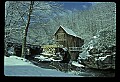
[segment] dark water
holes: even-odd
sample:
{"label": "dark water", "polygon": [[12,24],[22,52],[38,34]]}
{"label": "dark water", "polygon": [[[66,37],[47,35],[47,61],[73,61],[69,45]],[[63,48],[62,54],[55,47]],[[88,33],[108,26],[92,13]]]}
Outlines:
{"label": "dark water", "polygon": [[101,70],[97,69],[83,68],[77,67],[72,65],[68,63],[54,62],[41,62],[37,61],[33,60],[35,61],[32,60],[31,62],[36,65],[43,68],[51,69],[55,69],[63,72],[72,74],[77,75],[83,76],[86,77],[115,77],[115,70],[110,69],[108,70]]}

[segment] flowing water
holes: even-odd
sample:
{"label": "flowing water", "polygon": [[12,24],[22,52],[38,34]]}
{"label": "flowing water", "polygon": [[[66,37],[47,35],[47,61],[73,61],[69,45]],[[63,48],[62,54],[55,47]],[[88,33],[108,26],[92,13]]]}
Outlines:
{"label": "flowing water", "polygon": [[56,69],[56,70],[71,74],[78,75],[86,77],[115,77],[115,70],[110,69],[108,70],[101,70],[97,69],[83,68],[77,67],[70,64],[69,63],[55,62],[51,61],[53,62],[44,62],[33,60],[31,60],[32,63],[40,67],[50,69]]}

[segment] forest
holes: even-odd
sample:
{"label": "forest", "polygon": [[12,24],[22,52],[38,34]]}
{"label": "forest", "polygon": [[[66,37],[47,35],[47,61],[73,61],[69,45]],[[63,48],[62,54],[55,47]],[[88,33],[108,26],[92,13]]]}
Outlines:
{"label": "forest", "polygon": [[[27,42],[29,42],[32,44],[36,44],[40,45],[45,44],[51,44],[54,42],[53,39],[53,35],[55,31],[61,25],[62,25],[73,30],[78,36],[82,37],[85,41],[85,43],[89,42],[92,37],[107,30],[111,36],[107,36],[107,34],[106,33],[106,41],[110,41],[111,42],[106,42],[107,44],[111,43],[115,44],[116,36],[116,7],[114,2],[97,3],[90,8],[92,9],[86,10],[81,10],[83,11],[75,10],[72,11],[68,10],[68,11],[63,9],[60,5],[56,3],[54,4],[50,4],[47,2],[35,2],[33,6],[33,10],[31,14],[31,19],[30,24],[28,30]],[[20,42],[22,41],[22,34],[23,30],[26,25],[28,18],[27,18],[29,7],[30,2],[21,2],[9,1],[11,2],[6,2],[5,17],[5,39]],[[107,40],[107,39],[111,39],[109,40]],[[42,8],[44,9],[39,9]]]}

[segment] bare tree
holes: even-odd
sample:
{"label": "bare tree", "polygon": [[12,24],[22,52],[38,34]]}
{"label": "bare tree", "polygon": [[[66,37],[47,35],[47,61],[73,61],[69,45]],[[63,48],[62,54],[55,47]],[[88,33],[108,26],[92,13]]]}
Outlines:
{"label": "bare tree", "polygon": [[[14,36],[13,39],[15,39],[15,37],[20,40],[18,41],[21,42],[22,40],[22,52],[21,56],[24,57],[25,57],[26,51],[25,52],[26,48],[26,43],[29,42],[33,42],[33,44],[38,41],[41,42],[41,41],[44,42],[43,39],[47,38],[47,35],[49,35],[48,29],[49,23],[47,23],[46,19],[50,19],[51,16],[52,18],[52,14],[55,8],[59,9],[59,5],[58,7],[57,4],[53,3],[54,4],[49,4],[49,2],[39,1],[34,1],[36,2],[32,1],[31,2],[27,1],[10,1],[9,3],[9,0],[7,4],[10,3],[7,7],[6,10],[7,11],[5,17],[6,15],[5,19],[6,19],[5,29],[7,36],[11,37],[10,38],[10,40],[12,36]],[[15,36],[18,35],[18,34],[16,30],[13,33],[13,28],[18,30],[18,32],[21,34],[18,36],[17,37]],[[42,35],[44,31],[45,35],[45,36],[43,35]],[[43,31],[41,33],[41,30],[45,30]],[[7,38],[6,36],[5,39]],[[7,34],[9,33],[9,35]],[[29,32],[29,36],[28,34]],[[9,31],[8,30],[9,28]],[[36,30],[37,29],[39,30]],[[9,32],[10,31],[10,34]]]}
{"label": "bare tree", "polygon": [[23,33],[23,37],[22,48],[22,52],[21,57],[25,57],[26,51],[26,41],[28,29],[30,22],[30,18],[31,20],[30,15],[31,15],[34,3],[34,1],[31,1],[29,10],[28,15],[28,21]]}

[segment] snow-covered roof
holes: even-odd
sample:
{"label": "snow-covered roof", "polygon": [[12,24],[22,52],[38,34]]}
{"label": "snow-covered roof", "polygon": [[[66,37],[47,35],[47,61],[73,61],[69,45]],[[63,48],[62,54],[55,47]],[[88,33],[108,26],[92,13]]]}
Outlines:
{"label": "snow-covered roof", "polygon": [[[80,38],[80,37],[75,34],[71,29],[63,27],[61,24],[60,27],[58,29],[61,27],[63,29],[64,29],[65,32],[70,35]],[[58,31],[57,29],[57,31],[55,33]]]}

